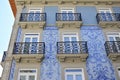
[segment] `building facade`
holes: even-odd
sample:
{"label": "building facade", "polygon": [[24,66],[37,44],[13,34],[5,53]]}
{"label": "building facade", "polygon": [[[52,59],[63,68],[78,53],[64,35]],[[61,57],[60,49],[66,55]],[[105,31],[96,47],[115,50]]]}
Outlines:
{"label": "building facade", "polygon": [[3,72],[1,80],[120,80],[120,0],[9,0],[15,19],[11,36],[10,42],[8,48],[4,53],[1,64],[3,68]]}

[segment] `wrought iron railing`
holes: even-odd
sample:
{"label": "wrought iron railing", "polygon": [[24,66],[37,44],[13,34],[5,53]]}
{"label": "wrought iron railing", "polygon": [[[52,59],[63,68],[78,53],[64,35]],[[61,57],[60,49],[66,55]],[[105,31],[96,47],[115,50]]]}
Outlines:
{"label": "wrought iron railing", "polygon": [[6,57],[7,56],[6,51],[4,51],[2,59],[2,62],[4,62]]}
{"label": "wrought iron railing", "polygon": [[35,22],[46,21],[46,13],[21,13],[20,20],[20,21],[25,22],[23,21],[28,22]]}
{"label": "wrought iron railing", "polygon": [[57,53],[60,54],[77,54],[84,53],[88,53],[87,44],[87,42],[85,41],[73,41],[71,42],[68,41],[64,42],[57,42]]}
{"label": "wrought iron railing", "polygon": [[82,21],[81,16],[81,14],[79,13],[56,13],[56,21]]}
{"label": "wrought iron railing", "polygon": [[13,53],[16,54],[44,54],[45,52],[45,46],[44,42],[16,42],[14,45]]}
{"label": "wrought iron railing", "polygon": [[112,21],[120,21],[120,13],[97,13],[96,17],[99,24],[100,21],[109,21],[107,22]]}
{"label": "wrought iron railing", "polygon": [[112,53],[119,53],[120,55],[120,41],[106,41],[105,43],[105,47],[107,54]]}

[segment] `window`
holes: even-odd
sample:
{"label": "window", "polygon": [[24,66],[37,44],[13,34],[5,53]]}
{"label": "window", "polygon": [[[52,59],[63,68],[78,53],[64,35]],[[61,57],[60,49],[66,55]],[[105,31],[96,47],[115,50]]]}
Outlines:
{"label": "window", "polygon": [[100,14],[100,17],[102,21],[113,21],[114,19],[112,12],[110,8],[102,8],[98,10]]}
{"label": "window", "polygon": [[39,40],[39,34],[35,34],[37,33],[33,34],[25,34],[24,42],[38,42]]}
{"label": "window", "polygon": [[19,79],[17,80],[37,80],[37,71],[34,69],[29,69],[31,70],[27,69],[22,69],[24,70],[19,70]]}
{"label": "window", "polygon": [[63,36],[63,41],[78,41],[78,34],[76,33],[64,33]]}
{"label": "window", "polygon": [[74,13],[74,8],[61,8],[61,13]]}
{"label": "window", "polygon": [[118,68],[118,75],[120,79],[120,68]]}
{"label": "window", "polygon": [[29,11],[28,20],[31,21],[40,21],[41,20],[41,16],[43,15],[39,14],[42,12],[42,9],[30,9]]}
{"label": "window", "polygon": [[64,36],[63,37],[64,45],[63,43],[64,49],[64,53],[80,53],[80,46],[78,42],[78,34],[76,33],[66,33],[62,35]]}
{"label": "window", "polygon": [[120,33],[109,33],[107,36],[109,41],[120,41]]}
{"label": "window", "polygon": [[73,69],[69,68],[71,69],[65,69],[65,80],[85,80],[84,77],[83,69]]}
{"label": "window", "polygon": [[38,50],[39,46],[39,43],[38,45],[39,39],[39,34],[25,34],[24,41],[25,43],[23,47],[24,49],[23,48],[23,53],[37,53],[39,49]]}
{"label": "window", "polygon": [[74,11],[74,8],[61,8],[61,13],[62,13],[61,17],[62,19],[60,20],[68,21],[76,19],[75,18],[74,13],[73,15]]}

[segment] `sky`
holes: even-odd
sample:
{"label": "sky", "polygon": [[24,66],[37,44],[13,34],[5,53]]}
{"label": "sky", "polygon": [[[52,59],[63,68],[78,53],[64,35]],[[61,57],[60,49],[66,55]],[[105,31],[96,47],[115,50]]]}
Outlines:
{"label": "sky", "polygon": [[[8,0],[2,0],[0,3],[0,63],[3,55],[4,50],[5,51],[7,51],[8,47],[11,34],[12,28],[14,22],[14,18],[10,5]],[[0,67],[0,76],[1,78],[2,70],[3,70],[1,66]]]}

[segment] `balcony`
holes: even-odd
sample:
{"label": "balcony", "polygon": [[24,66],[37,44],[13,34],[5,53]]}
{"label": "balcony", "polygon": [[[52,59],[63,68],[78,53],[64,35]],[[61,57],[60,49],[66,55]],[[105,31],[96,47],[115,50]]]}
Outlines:
{"label": "balcony", "polygon": [[46,17],[46,13],[21,13],[19,25],[23,28],[43,28],[45,25]]}
{"label": "balcony", "polygon": [[96,17],[98,22],[100,26],[104,28],[108,28],[109,27],[110,28],[111,27],[115,28],[113,27],[119,27],[120,29],[120,13],[98,13]]}
{"label": "balcony", "polygon": [[42,57],[43,59],[43,55],[45,52],[45,46],[44,42],[18,42],[14,44],[13,55],[13,56],[17,62],[19,62],[24,61],[22,62],[26,61],[29,62],[30,60],[34,61],[38,60],[36,61],[41,61]]}
{"label": "balcony", "polygon": [[108,56],[111,60],[115,61],[119,59],[120,61],[120,41],[107,41],[106,40],[105,45],[106,52]]}
{"label": "balcony", "polygon": [[62,62],[71,62],[84,61],[82,62],[86,61],[87,55],[88,57],[87,43],[88,42],[82,41],[73,41],[71,42],[58,42],[57,45],[57,55],[58,59]]}
{"label": "balcony", "polygon": [[59,28],[68,27],[79,27],[77,28],[81,27],[82,23],[81,14],[79,13],[56,13],[56,24]]}

